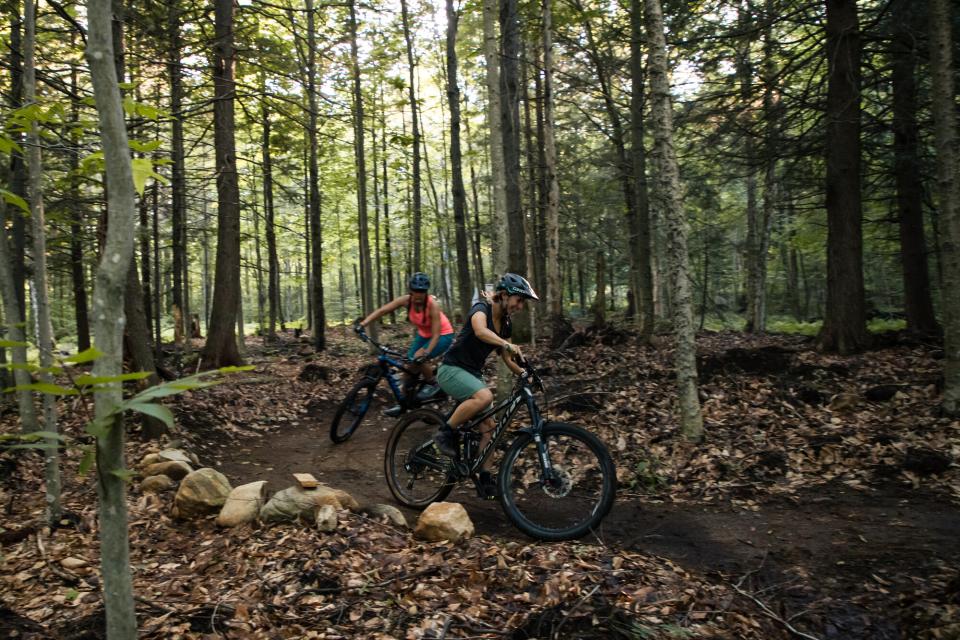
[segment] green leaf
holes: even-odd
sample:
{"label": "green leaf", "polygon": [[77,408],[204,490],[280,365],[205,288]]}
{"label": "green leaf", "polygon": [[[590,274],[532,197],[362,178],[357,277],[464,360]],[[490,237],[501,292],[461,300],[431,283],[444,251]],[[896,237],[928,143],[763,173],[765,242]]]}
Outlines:
{"label": "green leaf", "polygon": [[220,373],[226,374],[247,371],[253,370],[256,367],[253,365],[246,365],[242,366],[232,366],[222,367],[217,370]]}
{"label": "green leaf", "polygon": [[[30,363],[3,363],[5,364],[0,364],[0,368],[15,370],[25,370],[30,372],[34,372],[38,370],[40,366]],[[7,391],[8,389],[3,390]]]}
{"label": "green leaf", "polygon": [[22,440],[54,440],[65,441],[65,437],[56,432],[46,431],[35,431],[19,435]]}
{"label": "green leaf", "polygon": [[0,152],[8,154],[12,151],[22,154],[23,150],[21,146],[8,137],[0,133]]}
{"label": "green leaf", "polygon": [[95,453],[96,449],[94,445],[91,445],[83,447],[83,454],[78,469],[78,474],[82,476],[87,474],[92,467],[95,457]]}
{"label": "green leaf", "polygon": [[110,471],[111,475],[113,475],[119,478],[125,482],[129,482],[129,481],[136,476],[136,472],[128,469],[115,469]]}
{"label": "green leaf", "polygon": [[29,343],[21,341],[14,341],[10,340],[0,339],[0,348],[30,347]]}
{"label": "green leaf", "polygon": [[83,351],[68,357],[64,359],[64,362],[73,363],[84,363],[92,361],[105,354],[94,347],[91,347]]}
{"label": "green leaf", "polygon": [[174,428],[174,417],[171,411],[166,407],[160,404],[146,403],[135,402],[126,404],[125,408],[143,414],[156,418],[164,422],[168,428]]}
{"label": "green leaf", "polygon": [[65,595],[65,599],[71,602],[75,600],[79,597],[80,593],[75,589],[70,588],[66,591]]}
{"label": "green leaf", "polygon": [[122,374],[114,376],[103,376],[81,375],[76,377],[75,382],[77,385],[88,386],[146,379],[151,376],[151,372],[134,372],[132,373]]}
{"label": "green leaf", "polygon": [[0,188],[0,194],[6,202],[15,206],[22,210],[24,213],[29,214],[30,210],[28,203],[21,197],[5,189]]}
{"label": "green leaf", "polygon": [[165,184],[169,182],[165,177],[159,174],[154,171],[152,161],[146,158],[133,158],[132,165],[133,179],[137,192],[142,195],[147,182],[151,177]]}
{"label": "green leaf", "polygon": [[137,152],[146,153],[154,151],[161,146],[161,140],[155,140],[147,142],[143,142],[130,139],[129,144],[130,148]]}
{"label": "green leaf", "polygon": [[22,390],[36,391],[52,395],[62,395],[66,396],[73,395],[79,395],[79,391],[75,389],[66,387],[51,383],[40,382],[23,385],[18,385],[14,387],[9,387],[4,391],[24,391]]}

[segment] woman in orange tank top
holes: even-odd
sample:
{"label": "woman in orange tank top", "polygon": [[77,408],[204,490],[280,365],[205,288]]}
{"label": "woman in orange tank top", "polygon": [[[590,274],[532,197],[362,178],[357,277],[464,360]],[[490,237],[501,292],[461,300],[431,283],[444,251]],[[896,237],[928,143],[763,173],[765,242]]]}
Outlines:
{"label": "woman in orange tank top", "polygon": [[[417,358],[433,359],[443,355],[451,345],[455,332],[449,320],[442,311],[438,302],[428,292],[430,284],[429,276],[421,272],[417,272],[409,280],[409,293],[398,297],[377,309],[359,323],[364,328],[372,322],[386,314],[406,306],[408,320],[416,328],[407,356],[410,360]],[[426,383],[419,396],[422,400],[435,394],[438,388],[435,377],[435,366],[429,362],[424,362],[418,365],[411,365],[410,369],[418,371]],[[402,414],[402,408],[398,405],[384,411],[385,415],[392,416]]]}

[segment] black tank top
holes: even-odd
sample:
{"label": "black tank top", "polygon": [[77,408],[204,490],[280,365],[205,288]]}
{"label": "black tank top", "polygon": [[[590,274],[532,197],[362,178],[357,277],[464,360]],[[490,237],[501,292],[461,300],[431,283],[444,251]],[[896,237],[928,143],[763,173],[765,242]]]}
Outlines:
{"label": "black tank top", "polygon": [[492,306],[485,302],[479,302],[470,309],[465,325],[458,334],[454,343],[443,359],[443,364],[456,366],[464,369],[478,377],[482,377],[482,368],[487,358],[492,351],[501,349],[479,339],[474,332],[472,325],[472,317],[480,311],[486,314],[486,324],[488,329],[505,339],[509,339],[512,333],[512,327],[509,317],[504,316],[502,321],[501,332],[497,333],[494,327]]}

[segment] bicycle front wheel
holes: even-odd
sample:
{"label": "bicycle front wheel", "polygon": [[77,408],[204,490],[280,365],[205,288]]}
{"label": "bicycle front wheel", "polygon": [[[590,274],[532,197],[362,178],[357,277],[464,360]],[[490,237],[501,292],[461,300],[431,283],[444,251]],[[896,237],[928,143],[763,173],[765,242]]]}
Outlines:
{"label": "bicycle front wheel", "polygon": [[612,507],[616,489],[616,477],[614,464],[604,444],[593,434],[577,426],[561,423],[546,423],[540,433],[551,468],[546,472],[541,461],[537,443],[529,433],[521,433],[505,454],[498,477],[500,501],[506,515],[516,527],[529,536],[542,540],[557,541],[578,538],[595,529]]}
{"label": "bicycle front wheel", "polygon": [[335,443],[342,443],[349,439],[360,425],[372,404],[378,381],[365,378],[356,384],[348,393],[335,412],[330,429],[330,438]]}
{"label": "bicycle front wheel", "polygon": [[439,452],[433,442],[433,435],[444,422],[443,417],[438,412],[428,409],[419,409],[406,414],[394,426],[388,439],[384,461],[384,471],[390,491],[396,500],[407,507],[421,509],[436,501],[441,501],[449,495],[454,485],[450,460]]}

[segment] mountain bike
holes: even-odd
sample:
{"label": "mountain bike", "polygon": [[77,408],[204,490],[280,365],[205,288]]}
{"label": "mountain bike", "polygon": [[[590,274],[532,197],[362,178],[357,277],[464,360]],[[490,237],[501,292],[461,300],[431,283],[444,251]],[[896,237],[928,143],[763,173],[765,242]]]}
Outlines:
{"label": "mountain bike", "polygon": [[[416,364],[421,364],[426,358],[407,359],[405,355],[387,346],[376,342],[361,329],[357,333],[362,340],[371,344],[378,350],[377,361],[361,368],[362,377],[351,389],[338,406],[331,423],[330,438],[335,443],[342,443],[349,439],[362,423],[374,399],[375,393],[381,380],[386,379],[390,390],[403,411],[407,411],[418,408],[425,402],[442,401],[447,396],[440,390],[427,401],[417,398],[423,383],[419,374],[407,367]],[[406,382],[402,377],[401,373],[408,374]]]}
{"label": "mountain bike", "polygon": [[[544,391],[543,382],[529,362],[523,362],[526,375],[518,378],[509,397],[482,412],[458,428],[461,445],[460,456],[453,460],[440,453],[433,440],[434,433],[445,421],[445,416],[433,409],[423,408],[410,412],[395,424],[387,441],[384,469],[390,491],[402,505],[419,509],[446,498],[457,483],[472,479],[479,495],[483,496],[478,475],[484,462],[498,451],[503,451],[497,476],[497,497],[506,516],[522,532],[537,539],[555,541],[577,538],[596,529],[613,505],[616,488],[616,475],[613,461],[606,447],[598,437],[576,425],[546,421],[542,418],[534,396],[534,390]],[[504,438],[507,428],[522,403],[526,405],[531,423],[512,433],[512,442]],[[489,442],[481,449],[480,425],[487,417],[499,415]]]}

